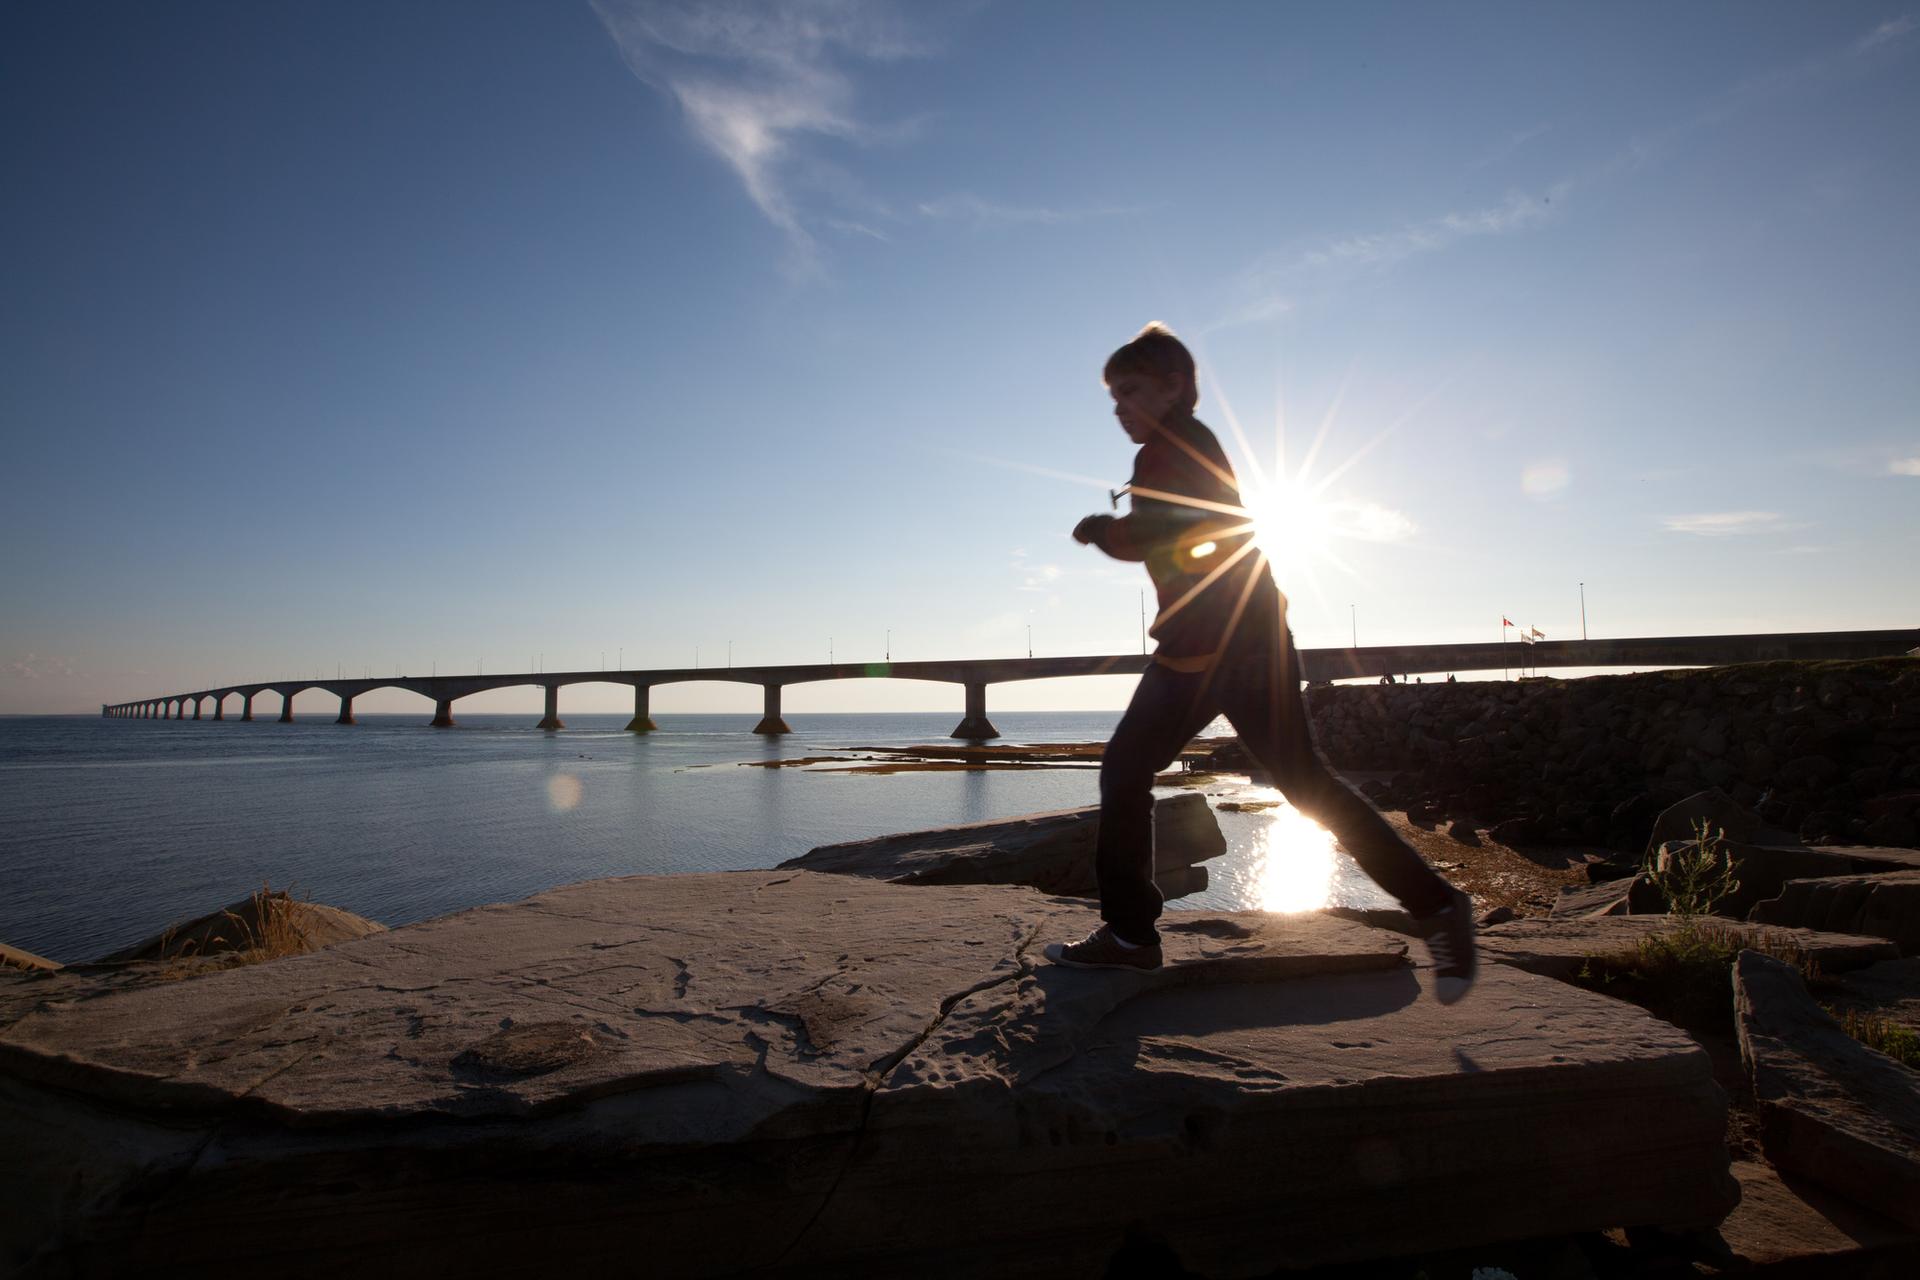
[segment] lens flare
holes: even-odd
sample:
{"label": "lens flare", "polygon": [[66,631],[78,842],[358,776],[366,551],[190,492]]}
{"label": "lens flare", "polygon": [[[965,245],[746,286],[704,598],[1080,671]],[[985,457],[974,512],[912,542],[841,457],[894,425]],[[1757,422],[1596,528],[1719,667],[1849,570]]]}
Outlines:
{"label": "lens flare", "polygon": [[1271,820],[1259,837],[1261,866],[1254,889],[1261,909],[1277,912],[1301,912],[1321,909],[1331,902],[1337,866],[1335,840],[1331,833],[1289,805],[1271,812]]}
{"label": "lens flare", "polygon": [[546,788],[549,807],[553,812],[567,812],[578,806],[583,796],[583,784],[578,776],[563,773],[553,775],[547,780]]}

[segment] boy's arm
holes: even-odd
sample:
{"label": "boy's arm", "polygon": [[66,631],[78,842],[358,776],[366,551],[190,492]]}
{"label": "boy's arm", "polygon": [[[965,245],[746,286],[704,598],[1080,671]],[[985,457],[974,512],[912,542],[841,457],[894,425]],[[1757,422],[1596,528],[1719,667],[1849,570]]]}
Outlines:
{"label": "boy's arm", "polygon": [[1111,557],[1119,560],[1139,562],[1146,560],[1146,551],[1136,539],[1132,515],[1125,517],[1098,514],[1085,517],[1076,525],[1072,536],[1081,543],[1094,545]]}

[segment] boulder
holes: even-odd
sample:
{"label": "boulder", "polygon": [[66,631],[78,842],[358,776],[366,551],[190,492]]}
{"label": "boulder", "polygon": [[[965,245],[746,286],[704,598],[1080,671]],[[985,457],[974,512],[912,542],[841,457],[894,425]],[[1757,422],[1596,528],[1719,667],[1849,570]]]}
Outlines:
{"label": "boulder", "polygon": [[274,954],[296,954],[384,931],[386,926],[333,906],[296,900],[284,891],[262,890],[214,912],[174,925],[142,941],[99,958],[95,964],[117,964],[264,951]]}
{"label": "boulder", "polygon": [[250,1263],[292,1276],[618,1269],[671,1274],[1100,1276],[1129,1233],[1145,1233],[1193,1271],[1225,1277],[1620,1226],[1710,1224],[1732,1208],[1723,1099],[1702,1049],[1637,1007],[1496,965],[1466,1002],[1441,1007],[1397,936],[1326,916],[1180,913],[1163,924],[1168,965],[1155,972],[1071,970],[1036,959],[1043,941],[1080,936],[1097,921],[1089,905],[1008,886],[914,886],[789,870],[593,881],[199,979],[46,1002],[0,1032],[0,1270],[117,1275],[159,1259],[185,1273],[230,1264],[236,1230],[244,1230]]}
{"label": "boulder", "polygon": [[1870,873],[1912,870],[1920,870],[1920,849],[1901,847],[1858,845],[1814,845],[1814,851],[1846,858],[1852,865],[1850,869],[1855,872]]}
{"label": "boulder", "polygon": [[1887,961],[1829,979],[1822,995],[1832,994],[1835,1004],[1882,1018],[1920,1037],[1920,957]]}
{"label": "boulder", "polygon": [[[1094,871],[1094,848],[1099,827],[1097,805],[1008,819],[944,827],[823,846],[780,864],[780,868],[859,876],[905,884],[987,884],[1024,885],[1052,893],[1086,897],[1098,895]],[[1154,807],[1156,882],[1165,898],[1176,898],[1206,887],[1206,869],[1194,865],[1225,853],[1226,842],[1203,794],[1189,793],[1158,799]]]}
{"label": "boulder", "polygon": [[1920,1230],[1920,1075],[1854,1040],[1811,999],[1797,970],[1782,962],[1752,951],[1742,953],[1734,966],[1735,1013],[1741,1052],[1762,1117],[1762,1146],[1770,1162],[1779,1170],[1800,1174],[1914,1230]]}
{"label": "boulder", "polygon": [[[1479,935],[1481,958],[1561,980],[1572,978],[1590,957],[1630,952],[1645,939],[1674,932],[1686,922],[1680,917],[1665,915],[1602,915],[1598,916],[1519,919],[1482,930]],[[1775,948],[1795,948],[1826,973],[1842,973],[1898,957],[1897,951],[1887,940],[1790,928],[1772,928],[1704,916],[1702,925],[1756,942],[1762,938]]]}
{"label": "boulder", "polygon": [[[1744,920],[1758,902],[1778,895],[1789,880],[1843,874],[1856,870],[1854,862],[1841,850],[1822,850],[1796,844],[1783,846],[1753,844],[1727,838],[1716,845],[1717,855],[1730,857],[1737,886],[1713,907],[1714,914]],[[1664,870],[1673,858],[1690,854],[1699,848],[1697,840],[1669,841],[1659,846],[1655,858],[1656,866]],[[1668,906],[1662,899],[1655,879],[1643,879],[1644,899],[1636,891],[1633,908],[1635,912],[1664,910]]]}
{"label": "boulder", "polygon": [[1658,815],[1646,843],[1647,857],[1653,857],[1663,843],[1695,840],[1699,824],[1703,822],[1712,830],[1720,832],[1723,839],[1749,845],[1798,846],[1799,842],[1793,834],[1768,824],[1716,787],[1687,796],[1669,806]]}
{"label": "boulder", "polygon": [[1874,874],[1833,876],[1789,881],[1782,886],[1777,896],[1754,905],[1750,919],[1762,923],[1836,930],[1891,939],[1906,954],[1920,953],[1920,870]]}

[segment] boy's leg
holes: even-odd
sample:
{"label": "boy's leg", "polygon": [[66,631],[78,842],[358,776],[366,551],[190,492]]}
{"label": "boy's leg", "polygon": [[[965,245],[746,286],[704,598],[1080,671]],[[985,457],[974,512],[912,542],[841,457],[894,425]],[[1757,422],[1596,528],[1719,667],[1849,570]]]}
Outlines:
{"label": "boy's leg", "polygon": [[1277,786],[1296,808],[1329,830],[1369,877],[1400,901],[1411,916],[1422,920],[1449,908],[1455,892],[1362,796],[1332,772],[1312,739],[1290,634],[1282,630],[1284,640],[1229,660],[1217,677],[1219,703],[1252,755],[1268,768]]}
{"label": "boy's leg", "polygon": [[1095,858],[1102,917],[1122,940],[1139,946],[1158,942],[1154,923],[1161,911],[1162,898],[1153,880],[1152,780],[1218,712],[1201,675],[1178,673],[1156,662],[1150,664],[1104,752],[1100,775],[1101,808]]}

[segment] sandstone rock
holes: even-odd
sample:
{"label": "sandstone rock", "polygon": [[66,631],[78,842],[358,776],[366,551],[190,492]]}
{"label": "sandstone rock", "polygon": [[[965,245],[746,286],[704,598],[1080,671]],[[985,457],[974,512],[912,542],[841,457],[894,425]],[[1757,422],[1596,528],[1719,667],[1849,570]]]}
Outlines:
{"label": "sandstone rock", "polygon": [[264,945],[271,934],[297,951],[310,951],[343,941],[385,931],[385,926],[332,906],[296,900],[283,891],[252,894],[222,909],[169,927],[160,933],[100,958],[93,963],[112,964],[245,952]]}
{"label": "sandstone rock", "polygon": [[[1482,958],[1562,980],[1572,977],[1591,956],[1630,952],[1644,939],[1678,930],[1684,921],[1669,915],[1614,915],[1520,919],[1483,930],[1478,937]],[[1706,917],[1705,926],[1754,939],[1765,938],[1778,947],[1794,947],[1827,973],[1842,973],[1898,957],[1886,939],[1819,932],[1803,929],[1768,927]]]}
{"label": "sandstone rock", "polygon": [[[939,828],[823,846],[780,864],[780,868],[859,876],[905,884],[992,884],[1023,885],[1062,895],[1097,896],[1093,854],[1098,828],[1097,805],[1001,820]],[[1225,853],[1225,840],[1203,794],[1190,793],[1157,799],[1154,808],[1156,881],[1165,897],[1177,898],[1206,885],[1205,869],[1192,865]]]}
{"label": "sandstone rock", "polygon": [[1720,1234],[1732,1253],[1746,1265],[1758,1268],[1780,1267],[1784,1273],[1804,1276],[1891,1277],[1920,1271],[1920,1240],[1900,1224],[1854,1205],[1799,1176],[1784,1176],[1761,1161],[1736,1160],[1731,1168],[1741,1188],[1741,1202],[1720,1226]]}
{"label": "sandstone rock", "polygon": [[[1736,887],[1712,907],[1715,914],[1738,919],[1746,918],[1758,902],[1778,895],[1789,880],[1848,873],[1856,869],[1856,863],[1842,851],[1816,849],[1796,844],[1782,846],[1755,844],[1729,839],[1718,842],[1716,854],[1731,858]],[[1695,840],[1670,841],[1660,846],[1655,865],[1664,870],[1673,858],[1692,854],[1700,847]],[[1646,897],[1634,896],[1634,912],[1665,910],[1656,885],[1649,880],[1644,887]]]}
{"label": "sandstone rock", "polygon": [[1570,918],[1626,915],[1629,911],[1629,891],[1633,881],[1628,878],[1580,886],[1569,886],[1561,889],[1549,912],[1550,918]]}
{"label": "sandstone rock", "polygon": [[188,982],[46,1002],[0,1033],[0,1268],[113,1275],[155,1258],[188,1273],[228,1264],[240,1230],[252,1264],[286,1274],[549,1271],[560,1239],[572,1269],[666,1274],[1099,1276],[1131,1227],[1162,1240],[1185,1267],[1220,1277],[1615,1226],[1714,1222],[1732,1206],[1721,1097],[1705,1054],[1682,1033],[1623,1003],[1495,965],[1462,1005],[1440,1007],[1396,936],[1327,917],[1181,913],[1163,923],[1170,965],[1154,973],[1073,970],[1034,962],[1042,941],[1081,934],[1096,921],[1087,905],[1004,886],[919,887],[788,870],[594,881]]}
{"label": "sandstone rock", "polygon": [[1777,897],[1757,903],[1750,914],[1755,922],[1829,929],[1890,939],[1905,953],[1920,953],[1920,870],[1861,875],[1848,875],[1792,880],[1783,885]]}
{"label": "sandstone rock", "polygon": [[1920,1075],[1859,1044],[1814,1003],[1794,967],[1755,952],[1743,952],[1734,967],[1736,1021],[1742,1053],[1762,1115],[1762,1145],[1774,1167],[1798,1173],[1914,1230],[1920,1230]]}
{"label": "sandstone rock", "polygon": [[0,943],[0,969],[14,969],[30,971],[54,971],[62,967],[59,963],[29,952]]}
{"label": "sandstone rock", "polygon": [[1895,847],[1864,845],[1817,845],[1812,847],[1818,852],[1845,858],[1851,865],[1849,870],[1859,873],[1872,873],[1911,870],[1920,871],[1920,850],[1908,847]]}

